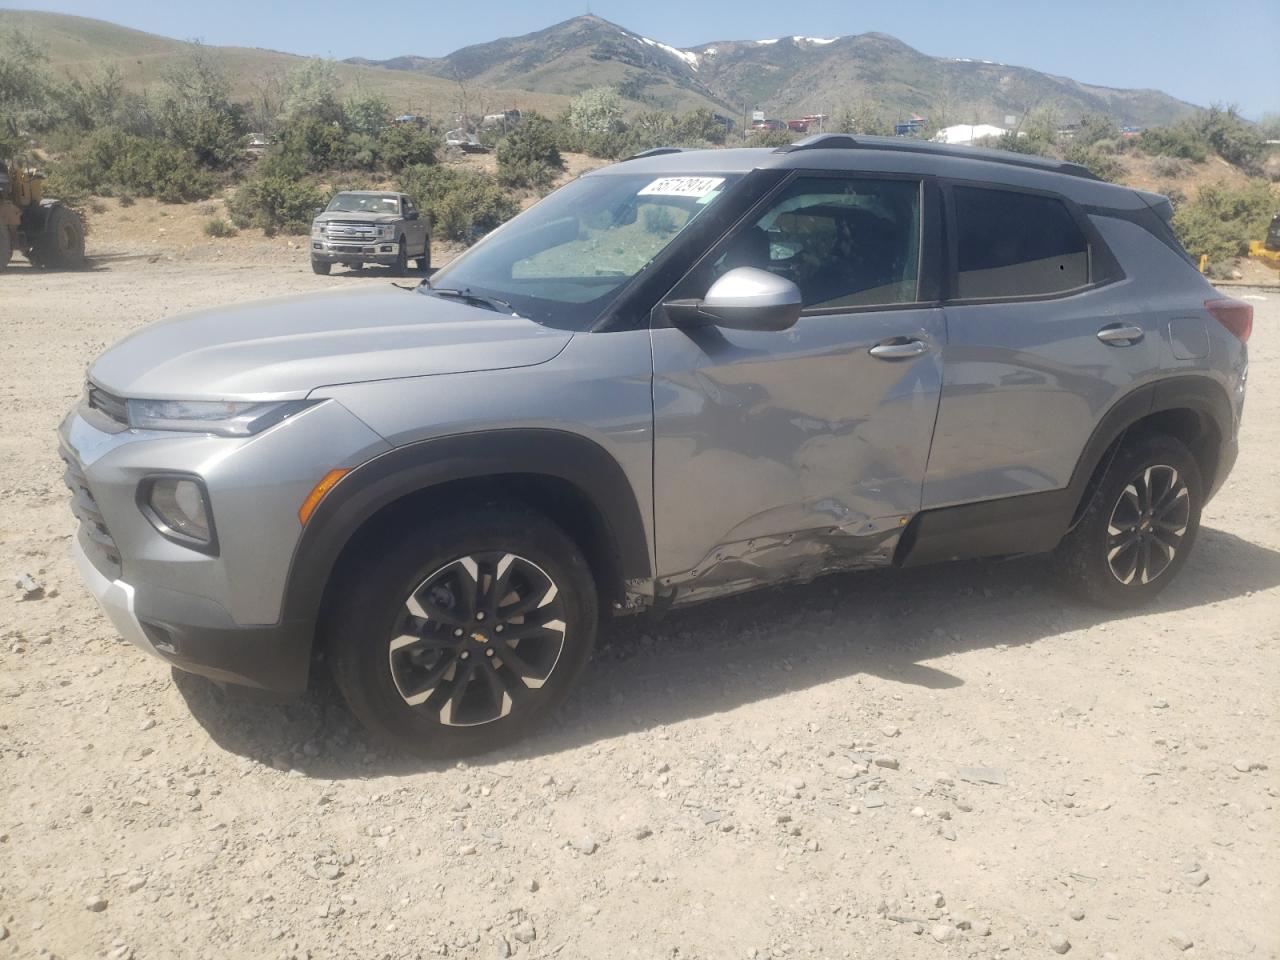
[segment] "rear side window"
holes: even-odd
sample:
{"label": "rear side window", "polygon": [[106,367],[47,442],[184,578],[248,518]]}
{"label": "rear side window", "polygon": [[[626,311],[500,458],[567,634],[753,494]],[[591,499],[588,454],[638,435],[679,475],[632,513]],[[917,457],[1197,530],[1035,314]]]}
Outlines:
{"label": "rear side window", "polygon": [[1051,294],[1082,287],[1089,283],[1089,243],[1065,204],[1056,198],[996,189],[957,187],[953,190],[957,222],[958,250],[956,298],[965,299],[1024,297]]}

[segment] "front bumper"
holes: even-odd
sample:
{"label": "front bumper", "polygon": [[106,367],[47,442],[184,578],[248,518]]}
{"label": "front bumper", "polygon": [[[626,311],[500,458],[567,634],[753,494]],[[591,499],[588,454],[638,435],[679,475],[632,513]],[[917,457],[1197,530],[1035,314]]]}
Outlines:
{"label": "front bumper", "polygon": [[[79,536],[73,546],[73,559],[87,587],[121,637],[150,654],[179,669],[223,683],[228,683],[286,694],[300,693],[307,687],[314,629],[313,622],[302,621],[259,627],[242,627],[214,614],[215,623],[191,622],[209,613],[209,606],[196,597],[178,597],[148,596],[122,580],[108,578],[90,560]],[[166,604],[174,617],[163,623]]]}
{"label": "front bumper", "polygon": [[390,265],[397,262],[401,245],[396,240],[381,240],[355,243],[351,242],[333,242],[312,237],[310,244],[311,259],[315,261],[329,263],[373,263]]}
{"label": "front bumper", "polygon": [[[131,643],[181,669],[217,680],[280,692],[297,692],[307,685],[316,611],[285,619],[281,606],[301,529],[296,510],[319,479],[334,467],[353,467],[390,446],[337,402],[325,401],[256,436],[240,438],[133,430],[103,424],[82,407],[70,413],[59,432],[79,526],[73,555],[84,581],[117,631]],[[175,472],[202,478],[218,533],[217,552],[202,552],[168,539],[151,522],[138,503],[138,490],[148,477]]]}

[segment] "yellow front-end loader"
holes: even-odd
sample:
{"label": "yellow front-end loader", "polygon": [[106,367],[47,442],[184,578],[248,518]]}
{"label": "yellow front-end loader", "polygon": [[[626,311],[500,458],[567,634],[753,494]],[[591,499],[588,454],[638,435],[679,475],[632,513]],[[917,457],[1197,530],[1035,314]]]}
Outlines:
{"label": "yellow front-end loader", "polygon": [[34,266],[61,269],[73,269],[84,266],[85,233],[83,223],[75,211],[58,200],[43,198],[43,177],[10,161],[0,161],[0,272],[6,268],[14,251],[22,252]]}

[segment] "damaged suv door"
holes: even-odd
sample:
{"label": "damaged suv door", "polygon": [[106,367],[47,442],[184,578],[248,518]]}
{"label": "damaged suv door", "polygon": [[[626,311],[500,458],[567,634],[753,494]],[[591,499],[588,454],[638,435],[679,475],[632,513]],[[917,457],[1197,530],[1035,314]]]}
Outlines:
{"label": "damaged suv door", "polygon": [[680,327],[662,306],[653,328],[655,375],[655,513],[659,570],[680,572],[663,579],[684,598],[729,592],[742,582],[809,576],[832,569],[888,564],[902,527],[918,509],[940,394],[944,320],[929,280],[934,271],[932,246],[923,242],[921,213],[934,194],[920,179],[801,173],[777,190],[744,225],[706,255],[666,300],[702,298],[714,281],[732,268],[754,266],[797,284],[804,306],[796,325],[784,334],[713,327]]}

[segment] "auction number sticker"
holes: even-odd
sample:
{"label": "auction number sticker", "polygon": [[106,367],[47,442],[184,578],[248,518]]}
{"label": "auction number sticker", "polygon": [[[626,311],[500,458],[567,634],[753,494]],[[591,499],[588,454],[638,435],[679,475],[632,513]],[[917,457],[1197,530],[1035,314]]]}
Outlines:
{"label": "auction number sticker", "polygon": [[661,196],[701,198],[717,190],[725,183],[725,178],[709,177],[666,177],[657,179],[639,191],[639,196]]}

